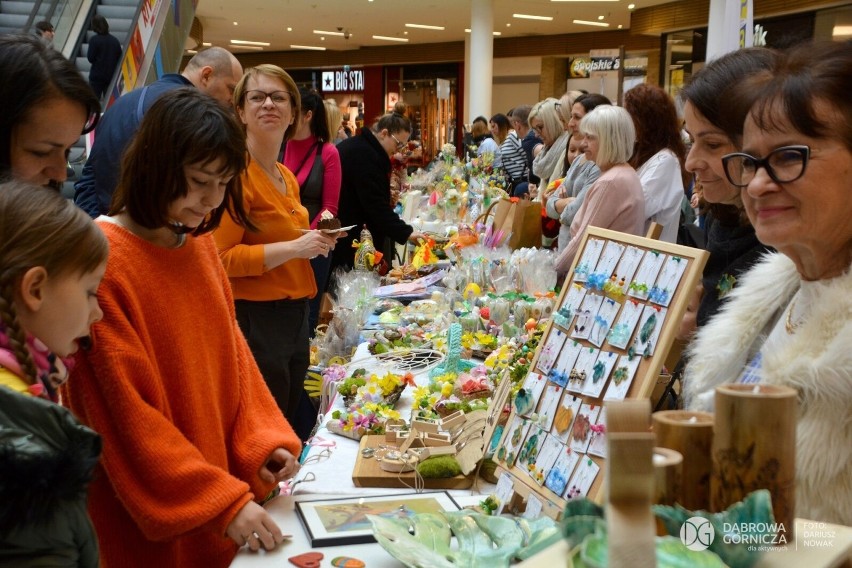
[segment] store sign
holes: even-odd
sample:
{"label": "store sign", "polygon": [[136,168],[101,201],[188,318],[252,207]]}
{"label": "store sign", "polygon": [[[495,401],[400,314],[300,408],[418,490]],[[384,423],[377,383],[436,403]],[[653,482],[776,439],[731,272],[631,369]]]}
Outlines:
{"label": "store sign", "polygon": [[344,69],[332,71],[323,71],[322,75],[321,90],[325,92],[343,92],[364,91],[364,71],[360,69],[351,70],[345,67]]}
{"label": "store sign", "polygon": [[589,78],[589,70],[591,66],[591,59],[586,57],[580,57],[572,59],[569,69],[569,74],[570,78]]}
{"label": "store sign", "polygon": [[590,57],[578,57],[573,59],[569,68],[570,78],[586,78],[590,77],[592,73],[599,72],[618,71],[621,66],[621,60],[619,56],[619,50],[590,50]]}

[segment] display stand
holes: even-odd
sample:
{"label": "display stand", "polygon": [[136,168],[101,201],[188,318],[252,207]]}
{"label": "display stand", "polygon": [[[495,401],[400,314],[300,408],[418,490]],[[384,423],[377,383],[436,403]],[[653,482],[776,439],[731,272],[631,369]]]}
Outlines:
{"label": "display stand", "polygon": [[513,401],[512,410],[493,458],[497,465],[497,476],[506,475],[511,479],[498,485],[498,499],[518,512],[532,505],[557,519],[568,499],[586,496],[598,502],[603,502],[605,465],[607,456],[606,401],[649,399],[694,290],[699,282],[709,253],[705,251],[589,226],[558,298],[552,321],[545,330],[523,386]]}

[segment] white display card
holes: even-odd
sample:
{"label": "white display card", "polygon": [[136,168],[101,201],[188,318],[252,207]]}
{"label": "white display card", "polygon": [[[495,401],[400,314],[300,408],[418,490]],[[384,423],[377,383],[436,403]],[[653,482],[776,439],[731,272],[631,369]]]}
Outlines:
{"label": "white display card", "polygon": [[634,277],[628,286],[627,295],[643,300],[646,300],[651,289],[666,257],[667,256],[657,251],[648,251],[644,256]]}
{"label": "white display card", "polygon": [[502,445],[498,449],[496,455],[498,461],[505,463],[507,467],[511,468],[517,459],[518,453],[525,439],[531,423],[520,416],[516,415],[510,425],[510,427]]}
{"label": "white display card", "polygon": [[565,446],[559,439],[549,434],[542,445],[537,458],[533,466],[529,470],[530,475],[539,486],[543,485],[550,471],[560,454],[564,452]]}
{"label": "white display card", "polygon": [[541,447],[547,435],[546,431],[534,424],[529,430],[527,437],[518,453],[517,465],[523,469],[529,472],[536,462]]}
{"label": "white display card", "polygon": [[591,455],[607,458],[607,449],[608,447],[606,435],[606,419],[607,409],[604,405],[599,415],[596,424],[592,428],[591,438],[587,453]]}
{"label": "white display card", "polygon": [[574,392],[580,393],[584,390],[586,382],[590,380],[591,374],[599,353],[599,350],[593,347],[584,347],[581,351],[579,355],[572,371],[569,375],[567,390]]}
{"label": "white display card", "polygon": [[606,338],[621,305],[613,299],[605,298],[594,319],[590,333],[588,338],[591,343],[600,348]]}
{"label": "white display card", "polygon": [[620,314],[616,323],[611,329],[608,335],[608,341],[611,346],[621,349],[626,349],[638,323],[644,306],[635,300],[628,298],[624,303]]}
{"label": "white display card", "polygon": [[648,296],[649,301],[663,306],[668,307],[673,294],[677,287],[685,271],[687,265],[687,261],[680,257],[672,255],[668,257],[654,285],[651,289]]}
{"label": "white display card", "polygon": [[639,322],[638,329],[634,339],[635,354],[645,357],[652,357],[667,314],[667,308],[662,308],[652,305],[646,305]]}
{"label": "white display card", "polygon": [[584,386],[583,394],[595,398],[600,397],[603,391],[609,377],[618,359],[618,355],[614,352],[600,351],[599,355],[593,367],[591,375],[587,379]]}
{"label": "white display card", "polygon": [[572,283],[570,286],[561,306],[558,311],[566,315],[567,321],[561,323],[556,321],[557,317],[553,320],[569,331],[571,324],[585,296],[587,290],[582,284]]}
{"label": "white display card", "polygon": [[612,377],[604,398],[605,401],[611,401],[624,400],[628,392],[640,363],[642,358],[636,354],[631,361],[627,355],[621,355],[612,373]]}
{"label": "white display card", "polygon": [[522,416],[528,417],[535,409],[547,382],[546,377],[540,373],[530,372],[527,376],[522,387],[515,396],[513,403],[516,413]]}
{"label": "white display card", "polygon": [[597,264],[600,255],[604,247],[605,241],[601,239],[591,238],[587,240],[583,255],[575,268],[573,280],[576,282],[585,282],[591,272]]}
{"label": "white display card", "polygon": [[537,370],[544,375],[548,375],[550,371],[557,359],[565,341],[568,336],[567,333],[557,328],[553,328],[547,339],[545,344],[540,353],[537,363]]}
{"label": "white display card", "polygon": [[595,318],[604,300],[604,296],[588,293],[584,298],[577,312],[577,316],[574,322],[571,337],[578,339],[588,339]]}
{"label": "white display card", "polygon": [[570,480],[564,497],[569,500],[586,496],[601,468],[588,456],[581,456],[578,464]]}
{"label": "white display card", "polygon": [[591,405],[583,402],[572,426],[571,448],[575,451],[581,453],[586,453],[587,448],[591,438],[591,426],[596,423],[597,417],[601,408],[599,405]]}
{"label": "white display card", "polygon": [[644,250],[633,246],[628,246],[622,256],[616,268],[615,273],[618,282],[621,287],[623,293],[627,293],[629,285],[633,280],[634,275],[645,252]]}
{"label": "white display card", "polygon": [[568,483],[579,460],[582,456],[568,447],[564,447],[550,471],[546,479],[545,486],[558,495],[562,496],[565,492]]}
{"label": "white display card", "polygon": [[546,386],[538,407],[539,423],[541,427],[548,431],[551,429],[563,391],[563,387],[555,383],[548,382]]}
{"label": "white display card", "polygon": [[564,387],[568,381],[570,371],[574,368],[575,363],[578,356],[583,347],[581,343],[569,339],[563,346],[559,358],[548,376],[549,380]]}
{"label": "white display card", "polygon": [[536,495],[530,493],[527,497],[525,509],[521,517],[531,520],[535,520],[541,515],[543,507],[541,502]]}
{"label": "white display card", "polygon": [[602,253],[592,273],[602,275],[605,279],[609,279],[611,275],[615,272],[616,267],[626,247],[616,241],[607,241]]}
{"label": "white display card", "polygon": [[514,493],[514,478],[505,471],[499,478],[495,490],[495,496],[498,501],[498,506],[495,514],[500,515],[505,507],[510,501]]}
{"label": "white display card", "polygon": [[579,411],[582,401],[581,396],[565,392],[560,403],[550,432],[564,443],[567,443],[571,433],[571,429],[574,419]]}

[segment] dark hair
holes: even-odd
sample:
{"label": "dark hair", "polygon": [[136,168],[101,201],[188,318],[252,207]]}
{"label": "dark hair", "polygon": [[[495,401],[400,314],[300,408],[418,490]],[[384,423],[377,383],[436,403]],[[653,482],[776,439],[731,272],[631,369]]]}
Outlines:
{"label": "dark hair", "polygon": [[472,124],[476,124],[474,123],[480,122],[486,126],[487,129],[488,124],[488,120],[483,116],[477,116],[472,122]]}
{"label": "dark hair", "polygon": [[93,271],[108,259],[108,240],[88,215],[54,190],[18,181],[9,181],[0,185],[0,241],[3,245],[0,249],[0,323],[5,327],[11,348],[29,383],[34,384],[37,379],[36,366],[26,345],[26,331],[21,327],[14,302],[17,286],[25,273],[33,267],[43,267],[52,278],[66,274],[85,274]]}
{"label": "dark hair", "polygon": [[500,139],[497,144],[501,144],[503,140],[505,140],[511,127],[508,117],[504,114],[498,113],[491,117],[490,121],[497,125]]}
{"label": "dark hair", "polygon": [[512,109],[511,116],[512,119],[516,120],[525,126],[528,126],[528,119],[530,112],[532,108],[532,105],[522,105],[516,107]]}
{"label": "dark hair", "polygon": [[660,87],[647,83],[642,83],[629,90],[624,96],[624,108],[630,113],[636,128],[636,147],[629,163],[637,169],[658,152],[667,148],[675,154],[680,164],[684,187],[688,187],[691,177],[685,169],[686,149],[681,135],[677,113],[673,99]]}
{"label": "dark hair", "polygon": [[99,14],[93,16],[91,24],[93,31],[100,35],[105,35],[109,33],[109,26],[108,22],[105,17]]}
{"label": "dark hair", "polygon": [[407,105],[401,100],[397,100],[394,104],[392,112],[405,116],[407,108]]}
{"label": "dark hair", "polygon": [[724,55],[714,60],[698,71],[681,91],[680,96],[684,102],[688,102],[710,123],[721,130],[737,147],[741,146],[743,126],[746,115],[756,98],[756,90],[743,88],[744,80],[762,71],[768,71],[777,60],[778,54],[770,49],[756,47],[742,49]]}
{"label": "dark hair", "polygon": [[176,200],[187,195],[188,191],[183,166],[195,164],[208,164],[220,159],[224,162],[222,171],[234,175],[227,185],[224,201],[192,233],[198,235],[211,231],[218,226],[224,211],[228,211],[236,222],[249,229],[255,230],[244,209],[240,176],[247,167],[247,151],[244,134],[233,113],[211,97],[194,88],[185,87],[169,91],[160,97],[146,113],[135,136],[123,157],[120,179],[110,207],[109,215],[114,215],[124,210],[138,225],[151,229],[169,226],[168,208]]}
{"label": "dark hair", "polygon": [[325,106],[321,97],[314,90],[303,90],[300,92],[301,100],[301,110],[302,114],[311,111],[312,115],[310,126],[311,133],[322,142],[327,142],[331,139]]}
{"label": "dark hair", "polygon": [[596,93],[585,93],[580,95],[574,100],[574,104],[579,103],[582,105],[586,113],[587,113],[600,105],[612,105],[611,101],[604,95]]}
{"label": "dark hair", "polygon": [[[826,42],[802,44],[792,48],[781,56],[772,72],[772,76],[758,91],[757,101],[749,114],[761,130],[772,131],[780,121],[788,121],[795,130],[809,137],[818,139],[835,138],[841,140],[848,150],[852,151],[852,106],[849,98],[852,91],[852,42]],[[826,102],[834,113],[826,113],[817,106]]]}
{"label": "dark hair", "polygon": [[38,21],[33,27],[41,33],[48,32],[54,32],[54,27],[49,21],[43,20],[45,21]]}
{"label": "dark hair", "polygon": [[18,35],[1,35],[0,41],[0,83],[0,176],[11,170],[11,134],[14,127],[26,117],[29,112],[37,109],[49,98],[65,98],[80,104],[85,110],[87,121],[80,134],[86,133],[95,128],[100,112],[100,103],[88,84],[70,61],[35,37]]}
{"label": "dark hair", "polygon": [[411,131],[411,123],[404,115],[394,112],[385,114],[381,117],[376,124],[375,129],[376,132],[387,129],[390,134],[395,134],[402,131],[410,133]]}

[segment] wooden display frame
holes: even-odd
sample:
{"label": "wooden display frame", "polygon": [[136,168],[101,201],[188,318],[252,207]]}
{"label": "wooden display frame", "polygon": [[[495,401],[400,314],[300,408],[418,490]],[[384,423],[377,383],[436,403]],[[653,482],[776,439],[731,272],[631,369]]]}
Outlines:
{"label": "wooden display frame", "polygon": [[[570,289],[574,286],[577,266],[586,252],[587,245],[591,239],[604,241],[603,248],[610,242],[643,250],[643,259],[648,253],[665,256],[663,263],[676,258],[687,262],[675,289],[670,294],[666,313],[651,355],[635,354],[640,360],[624,399],[650,399],[666,357],[674,341],[691,296],[699,282],[709,255],[706,251],[589,226],[583,236],[580,245],[554,309],[554,315],[562,308]],[[517,411],[517,401],[515,401],[502,437],[493,458],[497,465],[497,476],[504,474],[511,476],[514,490],[513,503],[534,494],[543,505],[542,512],[557,519],[565,506],[567,492],[558,494],[533,479],[529,472],[519,464],[520,458],[511,466],[506,465],[506,451],[501,456],[499,450],[508,447],[520,452],[529,437],[525,429],[522,441],[515,445],[510,441]],[[590,340],[573,339],[571,325],[579,320],[577,315],[572,315],[567,327],[562,327],[552,320],[546,328],[529,368],[531,374],[541,370],[538,365],[551,334],[559,332],[567,336],[566,342],[579,342],[583,349],[596,347]],[[625,295],[620,297],[584,286],[587,294],[603,296],[618,303],[618,314],[613,317],[600,350],[627,357],[629,350],[616,348],[609,344],[609,333],[630,297]],[[604,500],[604,482],[606,458],[590,455],[576,451],[580,461],[591,459],[600,469],[585,496],[600,503]],[[577,397],[585,404],[602,407],[606,393],[614,379],[610,368],[606,375],[598,397],[569,392],[567,386],[559,391],[560,405],[563,396]],[[533,403],[536,414],[542,409],[547,386]],[[637,325],[629,336],[628,345],[638,340],[641,325]],[[569,425],[564,449],[570,448],[573,438],[572,429]],[[635,306],[654,304],[650,299],[632,301]],[[543,379],[549,386],[554,384],[549,376]],[[561,349],[555,358],[559,364]],[[576,416],[576,412],[571,416],[572,424]],[[654,279],[661,275],[662,267]]]}

